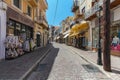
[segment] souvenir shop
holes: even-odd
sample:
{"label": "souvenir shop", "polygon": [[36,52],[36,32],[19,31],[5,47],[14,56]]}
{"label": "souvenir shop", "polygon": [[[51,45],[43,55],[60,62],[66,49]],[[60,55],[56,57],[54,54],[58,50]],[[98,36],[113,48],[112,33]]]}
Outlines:
{"label": "souvenir shop", "polygon": [[87,37],[89,36],[86,36],[87,32],[85,31],[83,33],[82,31],[79,35],[78,40],[78,47],[81,49],[86,50],[88,45],[88,41]]}
{"label": "souvenir shop", "polygon": [[88,45],[88,29],[89,27],[87,22],[86,21],[82,21],[80,24],[76,24],[72,27],[71,32],[74,32],[70,35],[71,39],[71,43],[73,47],[74,46],[84,50],[86,50]]}
{"label": "souvenir shop", "polygon": [[111,38],[110,41],[111,39],[111,54],[116,56],[120,56],[120,5],[111,10],[111,18],[112,16],[111,23],[112,21],[111,25],[111,29],[110,27],[111,31],[110,30],[111,34],[111,36],[110,34]]}
{"label": "souvenir shop", "polygon": [[14,58],[24,54],[25,52],[29,52],[32,51],[34,46],[33,47],[34,43],[32,37],[33,39],[33,32],[32,34],[33,30],[32,28],[28,26],[17,22],[12,20],[9,20],[9,25],[7,27],[7,34],[5,42],[6,48],[6,58]]}
{"label": "souvenir shop", "polygon": [[[5,54],[5,58],[8,59],[15,58],[24,54],[25,53],[32,51],[34,49],[35,45],[32,38],[33,38],[33,25],[35,24],[32,24],[32,21],[24,16],[25,15],[22,15],[12,9],[8,7],[7,16],[7,33],[6,31],[7,36],[6,34],[5,45],[6,49]],[[16,15],[18,16],[13,16]],[[14,14],[11,14],[12,13]]]}
{"label": "souvenir shop", "polygon": [[111,27],[111,54],[118,56],[120,56],[120,21],[116,21],[116,23],[115,21]]}

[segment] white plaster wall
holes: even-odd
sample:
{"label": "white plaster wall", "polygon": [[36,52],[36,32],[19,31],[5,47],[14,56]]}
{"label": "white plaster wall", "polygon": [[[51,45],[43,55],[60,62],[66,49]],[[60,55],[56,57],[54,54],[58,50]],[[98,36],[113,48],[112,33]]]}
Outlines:
{"label": "white plaster wall", "polygon": [[1,10],[0,8],[0,59],[5,59],[5,47],[4,43],[6,36],[6,11],[5,10]]}
{"label": "white plaster wall", "polygon": [[116,7],[118,8],[114,9],[114,21],[120,20],[120,7]]}
{"label": "white plaster wall", "polygon": [[85,6],[85,12],[86,12],[91,8],[91,4],[92,0],[82,0],[84,1],[80,1],[80,10],[82,13],[82,10]]}
{"label": "white plaster wall", "polygon": [[93,20],[89,22],[89,25],[90,29],[89,27],[90,31],[90,40],[89,45],[91,49],[92,47],[92,28],[95,28],[95,19],[93,19]]}

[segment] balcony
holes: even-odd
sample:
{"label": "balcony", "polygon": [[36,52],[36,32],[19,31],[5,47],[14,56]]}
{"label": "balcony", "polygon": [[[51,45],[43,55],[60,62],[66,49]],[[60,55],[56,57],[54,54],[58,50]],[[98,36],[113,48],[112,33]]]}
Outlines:
{"label": "balcony", "polygon": [[119,5],[120,5],[120,0],[111,0],[110,8],[112,9],[113,8]]}
{"label": "balcony", "polygon": [[83,17],[84,15],[81,13],[80,12],[79,8],[78,11],[77,9],[75,13],[74,11],[75,16],[74,14],[74,20],[76,20]]}
{"label": "balcony", "polygon": [[48,23],[44,16],[39,16],[34,18],[36,19],[34,21],[43,26],[43,28],[48,28]]}
{"label": "balcony", "polygon": [[92,8],[87,11],[84,15],[85,15],[85,19],[87,20],[91,20],[96,17],[96,14],[95,13],[99,10],[99,6],[100,6],[104,3],[102,1],[104,0],[100,0],[98,4],[97,1]]}
{"label": "balcony", "polygon": [[76,2],[75,0],[72,8],[72,12],[74,12],[79,9],[79,1],[76,0]]}
{"label": "balcony", "polygon": [[37,4],[38,0],[27,0],[30,5],[34,7],[37,7]]}

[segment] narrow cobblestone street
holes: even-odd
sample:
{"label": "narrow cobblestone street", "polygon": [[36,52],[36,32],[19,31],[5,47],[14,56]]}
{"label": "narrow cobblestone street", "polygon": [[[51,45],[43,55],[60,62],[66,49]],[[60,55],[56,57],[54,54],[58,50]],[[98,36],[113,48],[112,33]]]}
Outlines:
{"label": "narrow cobblestone street", "polygon": [[28,78],[27,80],[112,80],[109,78],[96,67],[88,62],[89,61],[86,61],[79,56],[77,55],[71,50],[67,47],[63,45],[57,43],[53,43],[54,48],[52,48],[50,52],[48,54],[43,60],[44,61],[40,62],[36,69],[34,70]]}
{"label": "narrow cobblestone street", "polygon": [[120,80],[120,0],[0,0],[0,80]]}

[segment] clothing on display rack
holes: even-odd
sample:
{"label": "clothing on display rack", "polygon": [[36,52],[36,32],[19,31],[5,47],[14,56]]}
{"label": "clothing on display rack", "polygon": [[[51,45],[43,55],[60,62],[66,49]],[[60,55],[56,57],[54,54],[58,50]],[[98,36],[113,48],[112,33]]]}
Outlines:
{"label": "clothing on display rack", "polygon": [[29,39],[27,40],[23,43],[23,50],[27,52],[31,51],[30,50],[30,46]]}
{"label": "clothing on display rack", "polygon": [[6,53],[6,58],[14,58],[20,55],[24,54],[22,47],[22,42],[20,41],[18,36],[9,35],[11,36],[7,36],[5,41]]}

